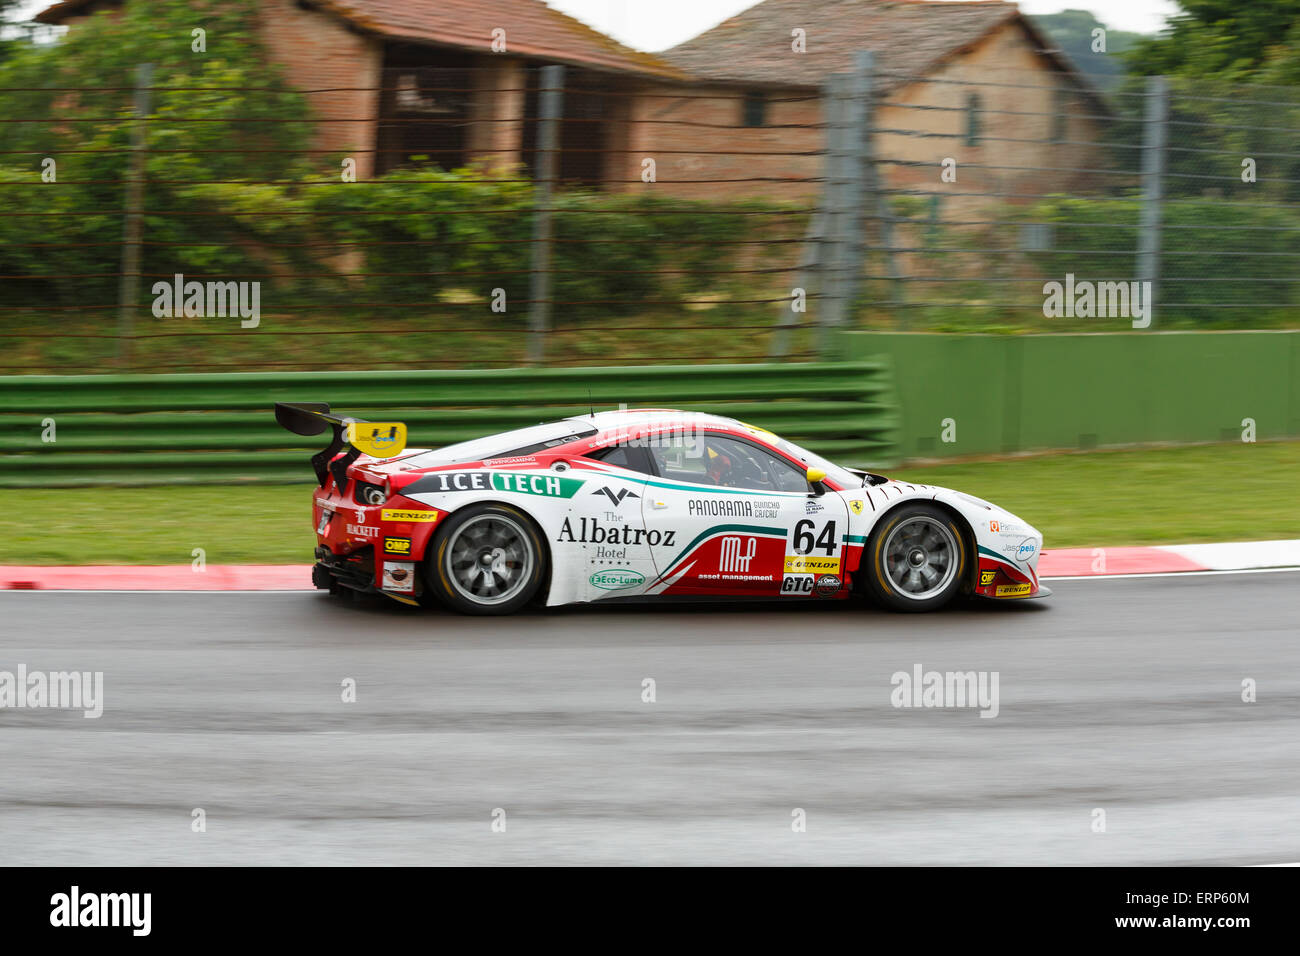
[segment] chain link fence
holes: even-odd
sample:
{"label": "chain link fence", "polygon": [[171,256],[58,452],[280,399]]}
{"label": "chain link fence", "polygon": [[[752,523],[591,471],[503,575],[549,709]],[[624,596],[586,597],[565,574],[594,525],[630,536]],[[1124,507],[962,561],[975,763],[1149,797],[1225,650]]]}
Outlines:
{"label": "chain link fence", "polygon": [[863,163],[853,170],[867,185],[860,251],[864,265],[845,289],[823,272],[822,291],[833,297],[854,296],[845,311],[857,327],[941,331],[1092,331],[1295,327],[1300,311],[1296,266],[1300,251],[1300,97],[1294,88],[1211,85],[1156,77],[1135,79],[1104,96],[1077,83],[1010,68],[983,72],[979,77],[865,75],[872,90]]}
{"label": "chain link fence", "polygon": [[[785,124],[789,140],[751,146],[734,142],[744,127],[744,93],[602,90],[553,66],[520,70],[515,88],[478,69],[395,68],[374,88],[298,90],[175,86],[142,67],[135,88],[4,88],[0,98],[26,107],[0,120],[0,331],[11,372],[156,371],[679,363],[757,360],[789,310],[791,274],[808,237],[809,201],[820,185],[817,117]],[[339,115],[338,102],[357,94],[375,99],[376,113]],[[242,108],[222,113],[221,99],[237,96]],[[790,109],[818,100],[809,93],[791,98]],[[815,357],[804,347],[788,354],[793,360]]]}
{"label": "chain link fence", "polygon": [[203,87],[140,69],[134,86],[0,88],[8,112],[0,121],[0,333],[8,373],[641,364],[833,357],[835,329],[1110,331],[1133,328],[1270,328],[1296,325],[1300,216],[1300,98],[1296,90],[1140,79],[1102,95],[1069,71],[952,68],[921,76],[884,73],[865,52],[853,73],[831,76],[823,90],[754,90],[605,84],[559,66],[521,68],[508,85],[477,68],[389,68],[375,88]]}

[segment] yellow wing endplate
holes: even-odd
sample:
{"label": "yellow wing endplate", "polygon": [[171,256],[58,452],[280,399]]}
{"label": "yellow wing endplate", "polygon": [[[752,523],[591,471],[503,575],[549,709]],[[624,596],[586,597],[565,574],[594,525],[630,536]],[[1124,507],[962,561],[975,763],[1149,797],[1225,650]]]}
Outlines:
{"label": "yellow wing endplate", "polygon": [[347,425],[344,434],[344,440],[362,453],[375,458],[390,458],[400,454],[406,448],[407,430],[405,423],[395,422],[355,422]]}

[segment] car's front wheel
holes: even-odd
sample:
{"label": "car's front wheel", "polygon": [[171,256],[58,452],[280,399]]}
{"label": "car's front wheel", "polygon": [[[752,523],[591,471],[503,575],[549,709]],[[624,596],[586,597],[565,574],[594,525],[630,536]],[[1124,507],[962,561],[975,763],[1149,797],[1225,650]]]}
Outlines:
{"label": "car's front wheel", "polygon": [[512,614],[533,599],[545,578],[546,551],[535,525],[525,514],[512,507],[494,504],[469,506],[454,513],[439,529],[434,539],[431,557],[426,563],[426,574],[430,590],[444,604],[463,613],[486,615]]}
{"label": "car's front wheel", "polygon": [[961,589],[970,558],[965,537],[956,518],[931,504],[905,505],[888,514],[871,535],[863,562],[864,575],[869,592],[886,607],[901,611],[925,611],[937,609],[949,603]]}

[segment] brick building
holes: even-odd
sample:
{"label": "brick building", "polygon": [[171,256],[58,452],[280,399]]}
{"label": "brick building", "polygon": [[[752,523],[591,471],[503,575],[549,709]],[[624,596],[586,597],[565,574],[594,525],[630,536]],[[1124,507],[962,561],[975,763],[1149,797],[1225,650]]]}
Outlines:
{"label": "brick building", "polygon": [[[647,80],[683,82],[688,78],[658,58],[631,49],[536,0],[258,0],[259,31],[270,54],[296,88],[331,92],[310,95],[320,119],[315,147],[356,154],[358,175],[364,178],[404,163],[409,155],[427,155],[448,169],[476,160],[533,166],[540,67],[549,63],[566,65],[563,124],[559,170],[563,180],[594,183],[616,178],[622,166],[632,94]],[[38,22],[75,28],[78,20],[99,10],[139,0],[62,0],[37,15]]]}
{"label": "brick building", "polygon": [[[634,125],[633,149],[651,154],[668,145],[661,131],[670,130],[672,149],[707,149],[725,141],[737,152],[795,152],[823,147],[821,94],[829,74],[852,71],[858,51],[873,52],[877,74],[873,84],[880,103],[873,118],[875,156],[891,160],[882,167],[888,186],[934,185],[942,159],[951,157],[968,166],[1016,166],[1024,169],[963,171],[961,193],[984,191],[1003,196],[1061,191],[1080,186],[1075,176],[1056,171],[1089,167],[1075,144],[1100,140],[1096,124],[1111,111],[1087,80],[1011,2],[927,2],[923,0],[765,0],[700,35],[658,55],[693,79],[689,96],[714,99],[672,99],[673,87],[660,84],[637,104],[636,119],[690,114],[691,118],[735,125],[723,135],[704,127]],[[815,177],[822,174],[821,156],[719,156],[703,154],[666,157],[658,163],[659,181],[764,177]],[[752,185],[724,183],[707,193],[745,194],[754,190]]]}
{"label": "brick building", "polygon": [[[567,65],[559,176],[568,181],[636,189],[644,157],[656,159],[658,192],[709,198],[766,195],[787,199],[812,198],[818,185],[763,182],[767,177],[814,179],[822,174],[822,157],[814,154],[824,146],[820,95],[828,74],[850,71],[856,51],[874,51],[884,105],[876,113],[876,155],[890,159],[884,170],[890,186],[935,182],[937,162],[948,156],[976,168],[962,176],[962,191],[1012,197],[1078,188],[1076,169],[1091,165],[1074,144],[1095,141],[1109,109],[1084,78],[1010,2],[928,2],[924,0],[767,0],[658,56],[632,50],[537,0],[260,0],[260,28],[268,49],[293,84],[304,90],[353,89],[311,97],[321,118],[365,121],[320,124],[315,146],[357,153],[359,176],[381,173],[415,155],[428,155],[448,169],[477,158],[533,166],[539,67],[550,62]],[[133,0],[63,0],[37,16],[42,22],[69,25],[96,9]]]}

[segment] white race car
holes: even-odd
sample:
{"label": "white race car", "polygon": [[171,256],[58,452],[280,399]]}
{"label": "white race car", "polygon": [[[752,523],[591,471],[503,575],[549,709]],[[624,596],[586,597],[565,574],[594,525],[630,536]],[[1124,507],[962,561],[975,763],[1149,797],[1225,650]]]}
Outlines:
{"label": "white race car", "polygon": [[330,446],[313,458],[319,483],[312,503],[318,543],[313,581],[319,589],[377,592],[412,604],[431,599],[468,614],[506,614],[537,601],[549,606],[619,599],[843,599],[860,592],[897,611],[920,611],[940,608],[962,593],[993,599],[1024,599],[1049,595],[1035,574],[1043,538],[1032,526],[989,502],[949,489],[900,481],[836,465],[761,428],[718,416],[658,409],[593,413],[511,431],[432,450],[406,449],[406,426],[334,416],[326,404],[276,404],[277,421],[299,435],[334,433]]}

